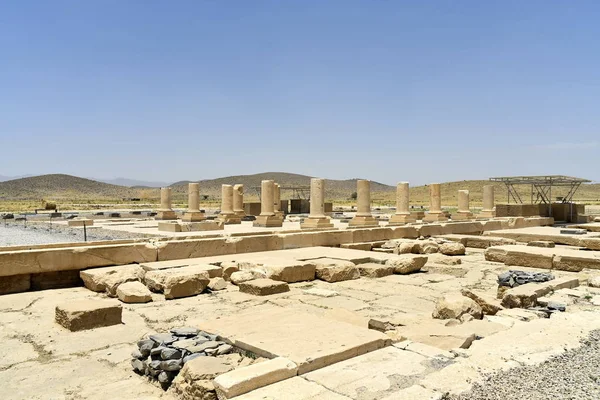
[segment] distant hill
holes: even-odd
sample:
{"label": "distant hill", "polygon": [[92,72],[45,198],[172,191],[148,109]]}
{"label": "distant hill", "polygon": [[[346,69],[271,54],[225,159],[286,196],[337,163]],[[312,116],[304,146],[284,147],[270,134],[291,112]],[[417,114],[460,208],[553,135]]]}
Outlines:
{"label": "distant hill", "polygon": [[168,182],[147,181],[124,178],[118,177],[120,178],[108,179],[100,179],[88,178],[90,179],[109,184],[129,187],[144,188],[158,188],[162,187],[169,186]]}
{"label": "distant hill", "polygon": [[139,196],[138,191],[122,186],[108,184],[88,179],[62,174],[51,174],[17,179],[0,182],[0,199],[7,200],[36,200],[45,199],[54,200],[63,199],[67,200],[84,199],[118,199]]}
{"label": "distant hill", "polygon": [[[202,180],[198,181],[200,185],[200,191],[202,195],[207,195],[211,198],[220,198],[221,192],[221,186],[224,184],[243,184],[247,195],[253,197],[257,196],[261,185],[262,180],[271,179],[280,184],[283,188],[288,187],[290,189],[282,189],[281,194],[282,199],[289,198],[294,195],[294,187],[309,186],[311,177],[304,175],[280,172],[268,172],[256,174],[232,176],[208,180]],[[326,199],[348,199],[352,193],[356,191],[356,183],[357,179],[343,180],[334,180],[326,179],[325,183]],[[175,194],[179,196],[183,195],[187,193],[187,186],[190,181],[180,181],[171,185]],[[374,192],[393,192],[395,187],[375,182],[371,182],[371,190]],[[308,196],[309,191],[305,190]]]}

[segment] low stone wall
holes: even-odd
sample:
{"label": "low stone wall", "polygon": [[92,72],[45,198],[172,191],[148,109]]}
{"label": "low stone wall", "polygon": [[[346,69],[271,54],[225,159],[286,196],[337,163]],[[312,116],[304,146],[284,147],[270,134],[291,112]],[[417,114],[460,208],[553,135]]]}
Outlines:
{"label": "low stone wall", "polygon": [[[56,274],[51,276],[52,284],[46,285],[39,281],[48,273],[79,270],[96,267],[213,256],[318,246],[338,247],[344,244],[372,242],[404,238],[413,239],[418,237],[448,234],[480,234],[485,231],[517,227],[550,225],[554,222],[551,218],[513,219],[509,219],[401,226],[319,231],[298,231],[263,234],[230,236],[216,235],[208,238],[168,239],[139,239],[110,244],[80,243],[64,245],[33,246],[29,249],[0,251],[0,294],[19,292],[37,288],[68,286],[74,284],[73,274]],[[35,283],[32,287],[32,275]]]}

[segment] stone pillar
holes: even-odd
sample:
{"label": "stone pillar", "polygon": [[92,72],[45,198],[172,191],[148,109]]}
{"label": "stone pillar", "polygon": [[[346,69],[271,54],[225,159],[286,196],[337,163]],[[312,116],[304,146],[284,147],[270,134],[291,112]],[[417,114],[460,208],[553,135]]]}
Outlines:
{"label": "stone pillar", "polygon": [[188,208],[187,212],[183,215],[182,220],[186,222],[197,222],[202,221],[206,219],[204,212],[201,212],[199,208],[199,183],[189,183],[188,188]]}
{"label": "stone pillar", "polygon": [[282,220],[275,215],[274,208],[274,180],[263,180],[261,183],[261,212],[252,225],[258,227],[282,227]]}
{"label": "stone pillar", "polygon": [[245,217],[244,207],[243,200],[244,192],[244,188],[243,184],[237,184],[233,186],[233,212],[241,218]]}
{"label": "stone pillar", "polygon": [[221,211],[217,220],[225,224],[241,224],[241,218],[234,213],[233,206],[233,186],[222,184],[221,207]]}
{"label": "stone pillar", "polygon": [[390,218],[389,225],[402,225],[408,223],[412,223],[416,222],[416,218],[412,216],[409,210],[409,182],[401,182],[397,184],[396,199],[396,213]]}
{"label": "stone pillar", "polygon": [[330,218],[325,215],[324,199],[325,197],[325,180],[318,178],[312,178],[311,181],[310,204],[310,212],[309,216],[301,225],[301,229],[328,228],[333,228],[334,226],[331,222]]}
{"label": "stone pillar", "polygon": [[283,212],[281,210],[281,201],[280,186],[278,183],[274,183],[273,191],[274,211],[275,215],[282,219],[284,218]]}
{"label": "stone pillar", "polygon": [[495,218],[494,203],[494,185],[483,185],[483,208],[481,212],[478,216],[480,218]]}
{"label": "stone pillar", "polygon": [[160,220],[176,220],[177,218],[176,213],[172,210],[171,199],[171,193],[172,189],[170,187],[161,188],[161,204],[156,216],[155,215],[155,219]]}
{"label": "stone pillar", "polygon": [[441,185],[438,183],[431,183],[430,186],[430,207],[429,211],[422,221],[427,222],[441,222],[449,220],[442,211],[441,206]]}
{"label": "stone pillar", "polygon": [[372,217],[370,203],[370,181],[366,180],[357,180],[357,212],[355,217],[350,220],[349,227],[356,227],[379,226],[379,222]]}
{"label": "stone pillar", "polygon": [[458,209],[456,214],[452,215],[452,220],[463,220],[472,219],[473,215],[470,210],[469,199],[469,190],[458,190]]}

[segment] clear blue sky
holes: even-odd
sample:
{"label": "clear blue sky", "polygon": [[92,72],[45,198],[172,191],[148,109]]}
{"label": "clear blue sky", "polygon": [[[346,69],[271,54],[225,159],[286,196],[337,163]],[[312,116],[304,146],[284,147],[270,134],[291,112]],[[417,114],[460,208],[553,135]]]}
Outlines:
{"label": "clear blue sky", "polygon": [[286,171],[330,178],[367,178],[391,184],[404,179],[414,183],[484,178],[497,175],[538,174],[567,174],[600,180],[600,1],[350,1],[254,1],[0,0],[0,175],[62,173],[101,178],[124,177],[149,180],[172,181],[271,171]]}

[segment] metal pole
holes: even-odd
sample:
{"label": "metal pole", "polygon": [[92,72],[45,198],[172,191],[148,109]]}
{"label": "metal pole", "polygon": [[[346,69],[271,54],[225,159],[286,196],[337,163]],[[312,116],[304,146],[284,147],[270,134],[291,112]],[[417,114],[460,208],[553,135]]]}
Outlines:
{"label": "metal pole", "polygon": [[85,220],[83,224],[84,238],[84,242],[87,242],[87,236],[86,223]]}

